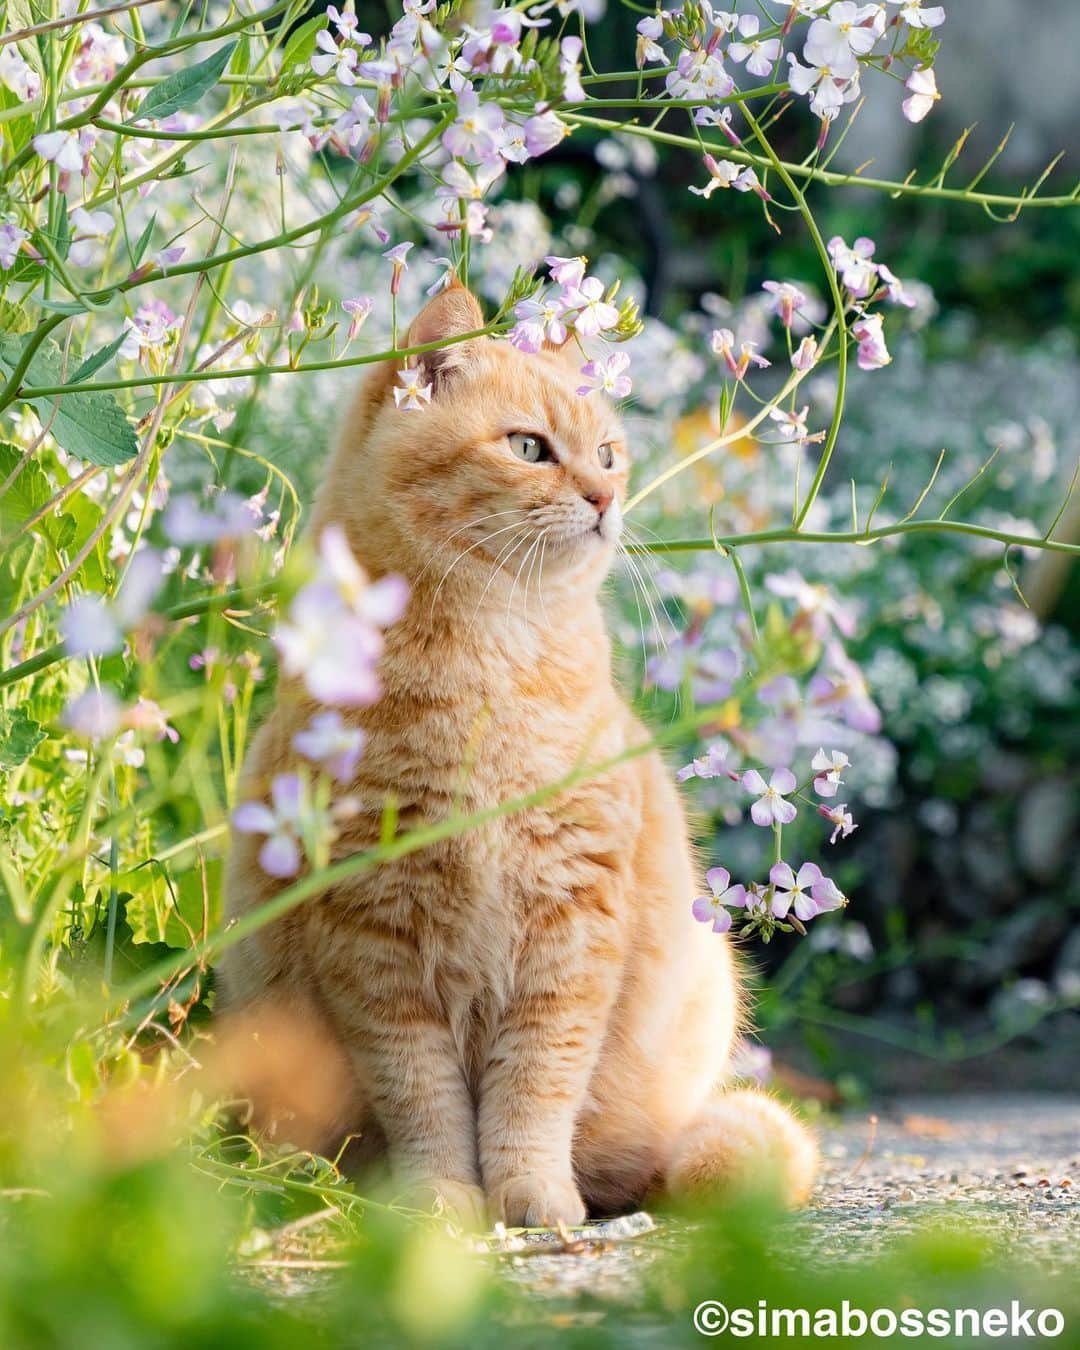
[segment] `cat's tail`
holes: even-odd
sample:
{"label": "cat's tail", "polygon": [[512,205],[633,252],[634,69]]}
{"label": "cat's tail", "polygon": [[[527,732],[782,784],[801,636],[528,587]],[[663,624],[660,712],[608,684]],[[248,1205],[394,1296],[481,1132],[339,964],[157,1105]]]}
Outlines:
{"label": "cat's tail", "polygon": [[775,1197],[784,1206],[791,1209],[807,1202],[818,1171],[819,1149],[813,1133],[786,1107],[764,1091],[740,1089],[717,1093],[677,1138],[665,1174],[666,1188],[674,1198],[763,1191]]}

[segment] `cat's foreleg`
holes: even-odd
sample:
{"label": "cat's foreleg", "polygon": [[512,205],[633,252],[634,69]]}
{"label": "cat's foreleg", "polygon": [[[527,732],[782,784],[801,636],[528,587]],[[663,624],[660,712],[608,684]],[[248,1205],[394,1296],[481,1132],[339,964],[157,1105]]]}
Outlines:
{"label": "cat's foreleg", "polygon": [[359,1077],[364,1096],[386,1136],[388,1158],[393,1176],[420,1205],[439,1199],[468,1228],[483,1228],[487,1216],[477,1154],[475,1110],[452,1034],[442,1013],[417,991],[419,980],[395,979],[391,988],[380,991],[378,979],[370,977],[365,997],[341,999],[334,1012]]}
{"label": "cat's foreleg", "polygon": [[[526,940],[513,996],[489,1052],[481,1082],[477,1127],[481,1165],[491,1218],[510,1225],[531,1227],[581,1223],[587,1213],[573,1174],[572,1149],[575,1126],[602,1042],[617,984],[621,945],[607,905],[600,905],[607,917],[585,917],[575,903],[541,930],[536,923]],[[592,930],[582,933],[583,920]]]}

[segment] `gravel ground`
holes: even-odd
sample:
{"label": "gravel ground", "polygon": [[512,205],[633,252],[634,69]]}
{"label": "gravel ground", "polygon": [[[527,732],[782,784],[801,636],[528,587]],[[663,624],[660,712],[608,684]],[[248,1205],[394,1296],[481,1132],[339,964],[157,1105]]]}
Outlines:
{"label": "gravel ground", "polygon": [[823,1131],[824,1175],[812,1208],[803,1221],[807,1236],[820,1253],[842,1260],[879,1248],[882,1242],[929,1220],[959,1221],[1008,1241],[1017,1257],[1051,1273],[1076,1252],[1080,1235],[1080,1097],[1021,1095],[901,1099],[880,1113],[876,1128],[867,1117],[849,1117]]}
{"label": "gravel ground", "polygon": [[[884,1245],[930,1222],[963,1225],[1007,1243],[1014,1262],[1051,1276],[1074,1264],[1080,1245],[1080,1097],[1025,1094],[924,1097],[892,1100],[876,1114],[852,1114],[822,1126],[823,1176],[810,1208],[792,1222],[815,1261],[837,1264],[864,1262]],[[640,1213],[562,1233],[495,1234],[472,1242],[481,1259],[494,1262],[502,1276],[544,1305],[556,1300],[561,1307],[581,1293],[610,1304],[633,1304],[646,1271],[671,1251],[694,1241],[686,1226]],[[328,1210],[272,1233],[245,1272],[274,1295],[317,1297],[331,1288],[337,1266],[335,1244],[322,1222],[335,1213]]]}
{"label": "gravel ground", "polygon": [[[796,1224],[817,1259],[840,1263],[864,1261],[885,1244],[931,1221],[960,1224],[1007,1242],[1015,1257],[1052,1276],[1074,1257],[1080,1243],[1080,1097],[1025,1096],[927,1097],[894,1101],[876,1115],[851,1115],[822,1128],[824,1175],[811,1207]],[[537,1296],[566,1298],[580,1292],[620,1301],[633,1297],[642,1271],[685,1235],[643,1213],[566,1234],[512,1236],[483,1242],[486,1250],[500,1253],[500,1267],[507,1279]]]}

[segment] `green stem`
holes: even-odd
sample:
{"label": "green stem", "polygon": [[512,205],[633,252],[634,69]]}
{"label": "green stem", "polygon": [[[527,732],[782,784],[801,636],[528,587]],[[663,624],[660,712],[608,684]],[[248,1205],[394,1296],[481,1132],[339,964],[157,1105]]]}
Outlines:
{"label": "green stem", "polygon": [[838,333],[838,354],[837,387],[832,420],[808,493],[794,520],[796,530],[803,525],[821,489],[839,433],[845,405],[848,351],[847,332],[843,298],[833,263],[819,229],[802,193],[785,165],[778,157],[750,111],[744,103],[740,103],[741,110],[776,172],[790,192],[807,227],[825,273],[827,285],[833,304]]}

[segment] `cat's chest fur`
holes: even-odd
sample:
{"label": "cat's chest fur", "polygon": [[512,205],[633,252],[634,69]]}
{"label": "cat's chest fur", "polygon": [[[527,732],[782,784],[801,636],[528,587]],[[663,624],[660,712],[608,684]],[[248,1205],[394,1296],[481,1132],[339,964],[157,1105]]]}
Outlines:
{"label": "cat's chest fur", "polygon": [[[626,718],[602,659],[593,671],[566,673],[539,653],[535,661],[515,664],[496,648],[469,656],[445,648],[438,662],[428,660],[425,651],[392,652],[384,667],[385,692],[365,723],[368,739],[355,787],[360,813],[337,847],[346,853],[374,842],[384,801],[394,799],[402,832],[457,816],[499,813],[457,834],[356,877],[341,900],[410,935],[421,958],[425,984],[463,1037],[471,1041],[510,996],[523,944],[530,942],[553,909],[585,900],[599,858],[614,857],[633,839],[637,814],[631,775],[568,783],[575,769],[607,760],[625,748]],[[551,795],[519,809],[498,810],[551,785],[563,785]]]}

